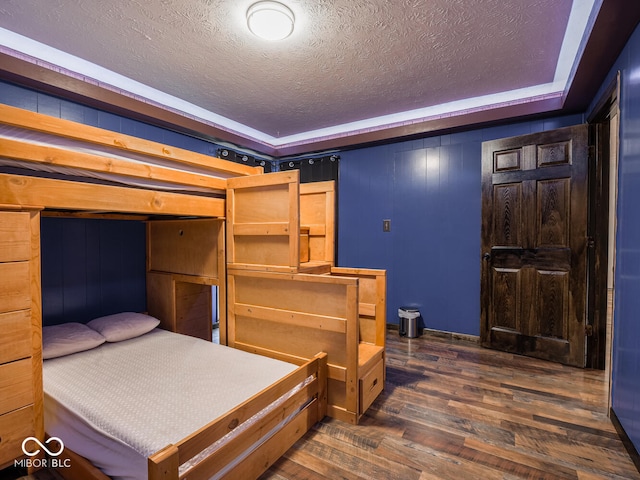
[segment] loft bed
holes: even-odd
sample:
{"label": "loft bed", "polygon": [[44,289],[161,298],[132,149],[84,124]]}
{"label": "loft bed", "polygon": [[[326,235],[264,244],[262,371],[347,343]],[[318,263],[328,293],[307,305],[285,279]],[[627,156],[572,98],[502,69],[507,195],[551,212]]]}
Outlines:
{"label": "loft bed", "polygon": [[[309,395],[320,405],[319,418],[326,411],[330,416],[356,424],[384,387],[385,363],[384,345],[386,277],[385,271],[336,268],[333,261],[335,186],[332,181],[312,187],[301,187],[297,171],[262,174],[262,168],[242,165],[132,137],[0,105],[0,231],[11,233],[4,242],[0,237],[0,298],[19,297],[15,302],[0,302],[0,315],[11,315],[11,335],[0,335],[0,346],[20,335],[22,350],[1,358],[9,366],[19,361],[21,370],[32,372],[21,377],[22,396],[0,405],[0,432],[10,429],[0,446],[0,468],[21,454],[20,441],[29,435],[43,438],[40,276],[40,215],[135,219],[147,221],[147,313],[159,319],[161,329],[206,338],[211,335],[200,327],[210,322],[200,307],[211,302],[211,286],[219,287],[221,319],[220,343],[305,367],[325,345],[327,349],[327,374],[317,365],[318,388]],[[253,286],[267,279],[303,295],[298,299],[283,294],[275,304]],[[268,460],[260,463],[262,469],[303,435],[309,424],[304,428],[296,428],[296,434],[267,444]],[[171,464],[173,473],[157,478],[176,478],[175,467],[184,453],[170,446],[159,465]],[[300,349],[297,343],[303,331],[319,340]],[[326,312],[316,307],[334,302],[342,311]],[[276,332],[289,332],[291,341],[283,342]],[[264,339],[250,337],[257,332],[268,332]],[[21,282],[1,282],[19,275]],[[78,458],[74,464],[92,466]],[[4,377],[0,364],[0,381],[13,377]],[[164,465],[152,469],[165,472]],[[259,404],[274,396],[267,394]]]}
{"label": "loft bed", "polygon": [[[226,284],[224,253],[224,227],[226,187],[228,178],[258,176],[262,173],[261,167],[248,167],[184,150],[7,106],[0,106],[0,265],[0,391],[11,392],[0,401],[0,469],[23,456],[21,443],[32,435],[44,442],[40,254],[40,216],[47,215],[137,219],[148,221],[148,278],[162,278],[148,286],[149,305],[160,305],[160,326],[166,330],[179,330],[184,300],[180,295],[179,285],[209,286]],[[252,455],[260,460],[243,462],[224,474],[224,478],[251,478],[259,475],[325,414],[326,406],[326,359],[321,355],[310,362],[295,362],[296,368],[282,381],[277,381],[197,431],[149,456],[148,474],[151,479],[180,479],[179,466],[228,431],[235,429],[255,412],[271,404],[291,384],[310,376],[315,379],[300,392],[299,404],[304,406],[287,423],[281,426]],[[269,426],[272,419],[253,423],[228,447],[201,463],[194,478],[206,478],[254,443],[258,432]],[[59,473],[70,478],[105,478],[104,474],[71,450],[65,449],[72,467],[59,469]],[[208,248],[183,248],[186,241],[195,246],[204,234],[210,240]],[[168,246],[157,239],[170,238]],[[152,301],[161,297],[164,303]],[[204,253],[208,258],[196,258]]]}

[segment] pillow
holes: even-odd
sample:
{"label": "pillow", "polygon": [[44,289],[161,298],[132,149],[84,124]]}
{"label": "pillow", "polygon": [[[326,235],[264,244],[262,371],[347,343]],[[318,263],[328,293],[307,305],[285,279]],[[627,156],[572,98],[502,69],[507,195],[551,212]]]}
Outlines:
{"label": "pillow", "polygon": [[158,326],[161,321],[156,318],[145,314],[132,312],[124,312],[97,318],[88,322],[87,326],[93,329],[105,337],[107,342],[116,342],[125,340],[142,335],[152,330]]}
{"label": "pillow", "polygon": [[43,355],[43,359],[50,359],[94,348],[104,343],[107,340],[99,333],[83,324],[72,322],[58,325],[46,326],[42,328]]}

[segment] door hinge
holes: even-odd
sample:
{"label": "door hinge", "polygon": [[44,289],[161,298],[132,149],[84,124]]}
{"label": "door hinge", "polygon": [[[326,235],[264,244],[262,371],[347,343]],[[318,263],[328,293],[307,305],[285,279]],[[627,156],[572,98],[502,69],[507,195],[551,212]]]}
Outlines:
{"label": "door hinge", "polygon": [[593,326],[591,325],[585,325],[585,335],[588,336],[593,336]]}

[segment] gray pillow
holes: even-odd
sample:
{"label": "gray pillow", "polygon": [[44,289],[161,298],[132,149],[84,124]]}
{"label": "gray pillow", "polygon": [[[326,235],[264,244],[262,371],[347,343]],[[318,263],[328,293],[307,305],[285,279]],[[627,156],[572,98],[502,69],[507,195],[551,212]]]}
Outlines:
{"label": "gray pillow", "polygon": [[101,334],[85,325],[80,323],[71,322],[63,324],[43,327],[42,330],[43,354],[43,359],[49,359],[71,354],[94,348],[107,341]]}
{"label": "gray pillow", "polygon": [[161,321],[156,318],[142,313],[130,312],[124,312],[116,314],[100,317],[87,322],[87,326],[93,329],[104,337],[107,342],[116,342],[125,340],[142,335],[152,330],[158,326]]}

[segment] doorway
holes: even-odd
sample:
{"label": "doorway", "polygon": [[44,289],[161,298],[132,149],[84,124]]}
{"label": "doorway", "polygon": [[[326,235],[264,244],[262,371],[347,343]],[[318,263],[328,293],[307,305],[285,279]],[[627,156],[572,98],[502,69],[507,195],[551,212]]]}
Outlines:
{"label": "doorway", "polygon": [[588,349],[589,354],[587,366],[606,370],[611,385],[612,348],[614,325],[613,318],[614,296],[615,247],[617,198],[619,118],[619,73],[602,96],[588,119],[593,137],[594,157],[590,195],[591,205],[590,226],[595,245],[589,278],[593,279],[589,286],[590,320],[594,329],[594,335],[589,338]]}
{"label": "doorway", "polygon": [[589,138],[587,124],[483,143],[482,180],[482,219],[481,342],[487,347],[581,367],[585,367],[585,349],[587,294],[587,268],[588,252],[587,229],[589,209]]}
{"label": "doorway", "polygon": [[483,201],[481,311],[481,339],[484,346],[577,366],[600,369],[610,368],[612,351],[615,248],[615,219],[617,190],[618,100],[619,83],[617,79],[605,93],[585,125],[483,143]]}

